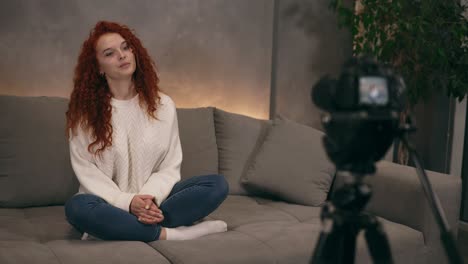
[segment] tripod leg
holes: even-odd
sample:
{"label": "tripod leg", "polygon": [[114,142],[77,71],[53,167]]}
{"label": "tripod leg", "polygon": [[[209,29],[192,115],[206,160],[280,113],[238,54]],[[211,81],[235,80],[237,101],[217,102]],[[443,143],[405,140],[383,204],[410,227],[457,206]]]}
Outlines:
{"label": "tripod leg", "polygon": [[342,243],[340,246],[340,250],[344,253],[339,257],[341,258],[339,262],[340,263],[354,263],[355,259],[355,255],[357,236],[359,232],[359,228],[353,225],[347,225],[345,229],[344,227],[343,234],[344,232]]}
{"label": "tripod leg", "polygon": [[450,263],[460,264],[463,263],[463,260],[459,250],[456,246],[456,243],[453,235],[450,231],[450,227],[447,219],[444,213],[439,200],[437,196],[433,190],[431,184],[425,171],[421,164],[419,157],[416,151],[408,141],[407,137],[402,135],[400,138],[404,144],[409,150],[410,156],[416,167],[416,171],[419,177],[419,179],[425,195],[430,206],[433,215],[434,215],[436,222],[440,229],[442,243],[443,245]]}
{"label": "tripod leg", "polygon": [[365,215],[363,217],[368,218],[363,222],[366,222],[367,227],[366,228],[365,236],[369,251],[374,263],[391,264],[393,263],[390,246],[388,239],[385,233],[381,224],[377,220],[375,216]]}
{"label": "tripod leg", "polygon": [[320,234],[319,238],[315,247],[313,256],[310,263],[315,264],[319,264],[338,263],[336,259],[333,259],[334,255],[331,251],[332,249],[333,251],[337,250],[337,246],[340,238],[333,220],[331,219],[323,219],[323,229]]}
{"label": "tripod leg", "polygon": [[[354,264],[355,260],[355,248],[357,235],[359,231],[355,226],[343,223],[343,221],[338,221],[342,224],[336,224],[331,219],[325,220],[324,229],[321,233],[312,258],[310,263],[315,264]],[[327,224],[332,227],[327,229]],[[336,214],[335,217],[339,217]]]}
{"label": "tripod leg", "polygon": [[329,232],[328,234],[323,231],[322,231],[317,242],[316,246],[314,250],[313,256],[310,262],[312,264],[319,264],[326,263],[326,262],[323,255],[327,239],[328,241],[329,239]]}

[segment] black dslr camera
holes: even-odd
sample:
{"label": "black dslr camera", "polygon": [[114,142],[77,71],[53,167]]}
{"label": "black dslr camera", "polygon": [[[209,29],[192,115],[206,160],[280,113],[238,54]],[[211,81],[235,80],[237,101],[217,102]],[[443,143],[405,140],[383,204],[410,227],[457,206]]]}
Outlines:
{"label": "black dslr camera", "polygon": [[329,157],[339,170],[349,171],[360,174],[372,174],[375,170],[374,163],[384,156],[397,134],[399,122],[399,112],[403,109],[404,103],[403,93],[405,86],[402,78],[395,74],[391,68],[381,64],[369,57],[353,58],[344,64],[342,72],[337,80],[324,76],[314,87],[311,94],[313,102],[327,113],[322,116],[322,123],[327,135],[324,139],[324,144]]}

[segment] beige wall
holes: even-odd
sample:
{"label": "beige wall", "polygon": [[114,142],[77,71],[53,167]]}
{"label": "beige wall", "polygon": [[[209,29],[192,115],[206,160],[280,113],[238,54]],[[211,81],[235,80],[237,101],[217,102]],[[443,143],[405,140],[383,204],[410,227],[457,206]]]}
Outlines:
{"label": "beige wall", "polygon": [[96,22],[103,19],[121,22],[134,28],[156,62],[160,73],[162,89],[173,97],[178,107],[215,106],[226,110],[268,119],[271,57],[271,37],[273,1],[267,0],[160,0],[156,1],[150,0],[102,0],[98,1],[86,0],[46,0],[42,1],[30,0],[2,1],[0,12],[0,94],[28,96],[53,96],[68,97],[71,91],[73,71],[80,46]]}
{"label": "beige wall", "polygon": [[[328,0],[252,0],[66,0],[5,0],[0,9],[0,94],[27,96],[53,96],[68,97],[72,88],[73,71],[80,46],[97,20],[110,20],[127,24],[136,31],[158,65],[163,90],[174,99],[178,107],[214,106],[229,111],[265,119],[269,117],[273,35],[273,9],[276,1],[281,12],[278,18],[277,48],[274,52],[278,60],[273,77],[277,84],[276,95],[272,101],[277,103],[276,113],[305,124],[317,126],[319,113],[309,100],[310,87],[324,73],[337,72],[344,56],[348,56],[350,44],[345,35],[336,29],[333,15],[327,8]],[[314,9],[314,18],[321,23],[316,31],[307,33],[292,20],[284,16],[283,11],[293,3],[309,3]]]}

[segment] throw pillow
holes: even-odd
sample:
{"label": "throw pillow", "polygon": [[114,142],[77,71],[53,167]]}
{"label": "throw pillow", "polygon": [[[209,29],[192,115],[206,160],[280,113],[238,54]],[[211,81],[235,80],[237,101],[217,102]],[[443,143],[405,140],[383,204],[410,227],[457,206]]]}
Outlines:
{"label": "throw pillow", "polygon": [[227,112],[219,109],[215,109],[215,119],[216,137],[218,146],[219,162],[219,171],[226,179],[229,184],[229,194],[246,195],[247,192],[241,182],[241,178],[244,172],[248,159],[258,143],[261,135],[272,122],[268,120],[261,120],[238,114]]}
{"label": "throw pillow", "polygon": [[271,126],[265,136],[263,143],[258,149],[258,151],[252,159],[248,169],[242,180],[246,187],[255,194],[272,196],[288,202],[304,205],[313,206],[319,206],[323,204],[326,199],[335,171],[334,165],[329,161],[322,143],[323,132],[313,128],[287,120],[275,120],[274,124]]}

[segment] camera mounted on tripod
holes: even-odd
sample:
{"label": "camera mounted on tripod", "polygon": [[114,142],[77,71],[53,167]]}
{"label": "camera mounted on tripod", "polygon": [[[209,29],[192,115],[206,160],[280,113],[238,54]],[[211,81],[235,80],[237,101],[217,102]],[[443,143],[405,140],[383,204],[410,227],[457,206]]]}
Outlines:
{"label": "camera mounted on tripod", "polygon": [[324,143],[328,156],[336,166],[337,170],[348,171],[358,174],[371,174],[375,172],[375,162],[383,158],[399,131],[399,114],[404,106],[404,94],[405,86],[402,78],[389,67],[381,64],[369,57],[353,58],[344,64],[343,69],[338,79],[333,79],[326,75],[314,87],[311,94],[313,102],[320,108],[326,112],[322,117],[322,123],[326,133]]}
{"label": "camera mounted on tripod", "polygon": [[311,93],[312,100],[320,108],[326,112],[322,117],[322,123],[326,133],[323,142],[328,156],[335,165],[338,173],[334,180],[341,175],[349,174],[348,179],[341,188],[334,188],[332,183],[331,199],[323,205],[321,216],[323,227],[311,261],[312,264],[354,263],[357,236],[363,230],[369,251],[374,263],[392,264],[393,260],[389,242],[381,224],[376,217],[363,211],[372,194],[371,188],[362,179],[368,174],[374,174],[376,170],[375,163],[383,158],[395,138],[399,138],[401,144],[406,147],[415,166],[422,187],[441,232],[441,239],[450,263],[463,263],[460,253],[456,247],[454,238],[438,199],[433,190],[416,152],[407,139],[407,133],[415,130],[409,119],[400,125],[399,117],[401,111],[405,108],[404,97],[405,85],[403,79],[388,66],[381,64],[369,57],[354,57],[344,64],[341,74],[336,80],[326,76],[315,85]]}

